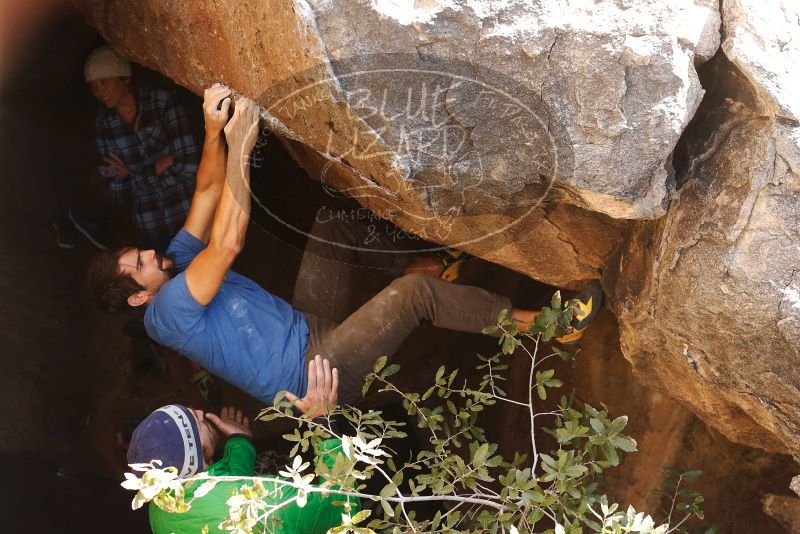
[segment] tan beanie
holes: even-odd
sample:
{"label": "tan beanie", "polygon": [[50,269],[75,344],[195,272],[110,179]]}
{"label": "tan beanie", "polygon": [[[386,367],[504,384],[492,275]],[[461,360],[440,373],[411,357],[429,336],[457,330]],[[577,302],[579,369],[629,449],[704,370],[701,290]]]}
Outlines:
{"label": "tan beanie", "polygon": [[131,77],[131,67],[129,61],[119,53],[107,46],[103,46],[96,49],[92,52],[86,61],[84,71],[86,82],[88,82],[99,79],[115,77]]}

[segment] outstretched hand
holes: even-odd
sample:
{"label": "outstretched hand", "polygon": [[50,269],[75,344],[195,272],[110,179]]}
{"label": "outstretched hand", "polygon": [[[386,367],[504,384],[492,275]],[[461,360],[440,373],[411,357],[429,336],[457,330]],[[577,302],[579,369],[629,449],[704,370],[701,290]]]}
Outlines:
{"label": "outstretched hand", "polygon": [[228,86],[216,83],[204,91],[203,108],[206,132],[207,134],[218,135],[222,130],[228,121],[228,114],[231,103],[231,91]]}
{"label": "outstretched hand", "polygon": [[300,399],[290,392],[284,393],[287,399],[294,402],[296,407],[308,417],[313,418],[326,414],[330,408],[336,405],[338,398],[338,372],[337,368],[332,369],[328,360],[317,355],[308,363],[308,386],[306,395]]}
{"label": "outstretched hand", "polygon": [[252,437],[253,435],[248,418],[243,415],[242,411],[231,407],[224,407],[221,412],[219,417],[211,413],[206,413],[205,417],[227,437],[236,434],[243,434]]}

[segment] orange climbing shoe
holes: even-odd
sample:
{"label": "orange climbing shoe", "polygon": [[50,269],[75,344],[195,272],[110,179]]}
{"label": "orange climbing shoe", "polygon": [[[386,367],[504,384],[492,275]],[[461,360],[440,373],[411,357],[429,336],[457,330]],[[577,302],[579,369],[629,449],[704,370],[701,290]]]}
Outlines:
{"label": "orange climbing shoe", "polygon": [[440,276],[440,278],[451,283],[457,281],[460,276],[460,271],[462,264],[471,256],[462,250],[451,248],[449,248],[442,251],[442,260],[444,268]]}
{"label": "orange climbing shoe", "polygon": [[561,344],[570,346],[575,345],[579,342],[588,326],[595,318],[602,304],[602,287],[598,281],[590,282],[573,300],[575,304],[573,311],[573,317],[569,325],[565,325],[566,334],[563,336],[555,338]]}

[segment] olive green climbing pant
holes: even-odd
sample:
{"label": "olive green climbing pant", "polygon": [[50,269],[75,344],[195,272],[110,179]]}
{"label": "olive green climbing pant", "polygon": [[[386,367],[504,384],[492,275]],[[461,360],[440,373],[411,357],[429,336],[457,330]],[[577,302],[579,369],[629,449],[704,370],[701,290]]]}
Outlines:
{"label": "olive green climbing pant", "polygon": [[[352,404],[360,398],[364,379],[381,355],[391,356],[424,318],[436,326],[459,331],[478,333],[484,328],[495,323],[501,310],[512,308],[509,299],[477,287],[453,284],[432,276],[417,274],[401,275],[410,255],[400,251],[389,236],[360,221],[334,219],[315,223],[305,249],[295,287],[293,303],[306,317],[309,328],[309,339],[306,351],[306,361],[318,354],[328,359],[340,372],[339,402]],[[351,296],[360,286],[366,273],[365,269],[380,269],[397,278],[375,296],[357,309],[353,309]]]}

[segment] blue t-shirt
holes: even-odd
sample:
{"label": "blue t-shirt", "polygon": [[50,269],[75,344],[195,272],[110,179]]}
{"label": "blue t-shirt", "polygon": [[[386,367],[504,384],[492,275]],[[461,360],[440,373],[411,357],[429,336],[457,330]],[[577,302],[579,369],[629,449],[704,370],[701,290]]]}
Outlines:
{"label": "blue t-shirt", "polygon": [[173,258],[179,274],[163,285],[147,308],[144,321],[147,332],[157,342],[175,350],[232,384],[265,403],[271,404],[277,391],[286,390],[300,396],[305,395],[307,384],[305,368],[305,353],[308,336],[308,327],[304,316],[283,300],[272,295],[248,278],[229,270],[219,291],[212,301],[205,307],[196,302],[188,290],[184,271],[198,253],[206,247],[204,243],[182,228],[169,245],[167,253]]}

